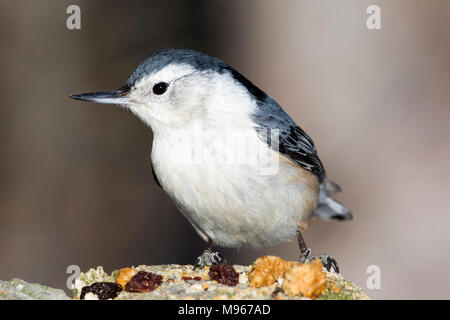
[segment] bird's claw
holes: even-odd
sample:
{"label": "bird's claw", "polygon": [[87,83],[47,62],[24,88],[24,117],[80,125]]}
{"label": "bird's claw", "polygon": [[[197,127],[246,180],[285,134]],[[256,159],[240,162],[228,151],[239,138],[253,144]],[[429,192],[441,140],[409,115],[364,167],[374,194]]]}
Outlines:
{"label": "bird's claw", "polygon": [[312,256],[311,253],[311,249],[308,248],[301,256],[299,260],[299,262],[304,263],[310,263],[317,259],[319,259],[322,263],[324,267],[328,272],[332,272],[339,273],[339,267],[337,262],[331,255],[327,254],[322,254],[318,256]]}
{"label": "bird's claw", "polygon": [[203,267],[219,264],[223,262],[226,262],[226,260],[222,254],[218,252],[212,252],[211,250],[207,249],[202,253],[202,255],[198,257],[197,257],[196,261],[194,265],[194,270],[198,268],[205,268]]}
{"label": "bird's claw", "polygon": [[310,259],[315,257],[311,256],[311,249],[309,248],[300,256],[299,261],[301,263],[309,263],[313,261],[315,259]]}

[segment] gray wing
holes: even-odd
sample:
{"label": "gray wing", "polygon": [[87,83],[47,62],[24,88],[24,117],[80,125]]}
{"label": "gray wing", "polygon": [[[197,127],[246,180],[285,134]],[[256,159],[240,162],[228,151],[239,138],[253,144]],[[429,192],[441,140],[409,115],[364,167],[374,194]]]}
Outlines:
{"label": "gray wing", "polygon": [[270,137],[268,132],[277,129],[279,133],[278,145],[270,139],[264,139],[272,149],[278,149],[278,152],[286,156],[298,164],[305,169],[310,171],[318,177],[320,182],[325,181],[325,170],[317,154],[316,148],[312,140],[272,98],[268,96],[263,100],[258,102],[258,108],[255,114],[252,115],[253,119],[262,131],[266,131],[260,136],[263,140],[263,136]]}

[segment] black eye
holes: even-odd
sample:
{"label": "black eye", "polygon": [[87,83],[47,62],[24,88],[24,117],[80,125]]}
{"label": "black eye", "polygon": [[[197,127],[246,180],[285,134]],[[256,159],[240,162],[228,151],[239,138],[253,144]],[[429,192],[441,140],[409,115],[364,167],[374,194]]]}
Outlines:
{"label": "black eye", "polygon": [[160,95],[166,92],[167,88],[169,84],[164,82],[159,82],[153,86],[153,93],[157,95]]}

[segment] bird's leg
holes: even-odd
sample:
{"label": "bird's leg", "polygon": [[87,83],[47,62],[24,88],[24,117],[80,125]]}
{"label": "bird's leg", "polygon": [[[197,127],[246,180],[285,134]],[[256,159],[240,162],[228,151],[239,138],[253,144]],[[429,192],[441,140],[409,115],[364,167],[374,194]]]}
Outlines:
{"label": "bird's leg", "polygon": [[222,263],[222,262],[226,262],[226,260],[222,254],[218,252],[212,252],[211,249],[213,244],[211,240],[209,239],[208,238],[207,246],[203,253],[198,257],[197,258],[193,268],[194,268],[194,270],[197,268],[204,268],[205,266],[209,266]]}
{"label": "bird's leg", "polygon": [[311,255],[311,249],[308,248],[300,231],[301,230],[297,230],[297,236],[301,254],[300,257],[299,262],[304,263],[310,263],[316,259],[319,259],[322,263],[325,268],[330,272],[332,272],[339,273],[339,269],[338,265],[336,261],[331,255],[325,254],[316,257]]}

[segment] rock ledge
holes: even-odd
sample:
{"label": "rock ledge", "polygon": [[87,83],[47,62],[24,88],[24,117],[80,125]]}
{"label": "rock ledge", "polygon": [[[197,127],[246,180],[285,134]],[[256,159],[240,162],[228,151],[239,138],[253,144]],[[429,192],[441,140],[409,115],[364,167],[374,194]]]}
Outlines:
{"label": "rock ledge", "polygon": [[[322,281],[322,290],[319,296],[308,297],[301,294],[289,295],[284,288],[283,283],[285,279],[281,277],[257,288],[252,285],[252,277],[248,278],[253,266],[232,265],[239,276],[239,280],[236,286],[224,285],[210,279],[208,267],[194,271],[192,265],[182,265],[172,264],[170,265],[159,265],[149,266],[143,265],[114,271],[110,274],[106,273],[102,267],[93,268],[84,273],[76,280],[72,292],[73,299],[80,299],[82,288],[100,282],[108,282],[107,285],[113,285],[124,288],[126,283],[138,272],[150,272],[163,278],[155,289],[151,291],[140,293],[123,290],[116,296],[114,300],[181,300],[231,300],[235,299],[272,300],[302,300],[306,299],[357,300],[365,300],[369,298],[359,287],[344,278],[339,274],[323,271],[322,279],[326,276],[326,284]],[[16,278],[9,281],[0,281],[0,300],[66,300],[71,299],[63,290],[50,288],[39,284],[32,284]],[[84,299],[98,299],[97,294],[89,293],[84,295]]]}
{"label": "rock ledge", "polygon": [[[173,299],[202,300],[265,299],[288,300],[311,299],[300,295],[288,295],[281,287],[283,279],[279,279],[273,284],[257,288],[250,286],[248,275],[252,266],[232,265],[239,274],[239,283],[235,286],[227,286],[209,279],[209,267],[194,271],[192,265],[182,265],[172,264],[170,265],[157,265],[151,266],[141,265],[134,268],[136,272],[140,271],[151,272],[162,276],[163,280],[160,286],[152,291],[141,293],[134,293],[123,290],[114,300],[130,300],[139,299],[148,300],[161,299],[168,300]],[[369,298],[358,286],[343,278],[340,274],[325,272],[327,284],[326,291],[318,297],[312,299],[351,300],[365,300]],[[120,270],[107,274],[100,266],[81,274],[75,285],[73,292],[75,299],[80,297],[81,289],[96,282],[116,282]],[[90,299],[96,299],[95,295],[90,295]]]}

